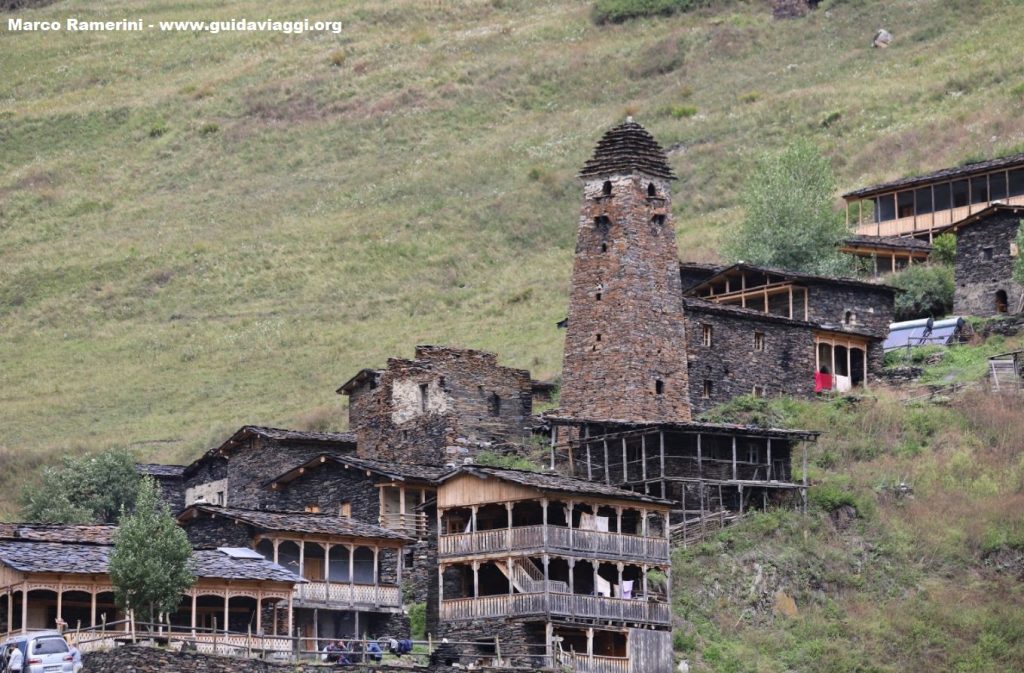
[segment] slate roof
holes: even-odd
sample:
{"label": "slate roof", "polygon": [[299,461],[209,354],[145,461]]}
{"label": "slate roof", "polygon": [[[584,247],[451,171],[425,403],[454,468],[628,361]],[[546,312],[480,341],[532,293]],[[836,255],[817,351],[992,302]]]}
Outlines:
{"label": "slate roof", "polygon": [[183,470],[183,476],[189,476],[201,465],[212,459],[222,458],[230,452],[231,448],[252,437],[260,437],[285,442],[307,442],[342,445],[346,448],[354,449],[357,441],[355,433],[351,432],[343,432],[331,433],[293,430],[251,425],[247,425],[242,427],[218,447],[210,449]]}
{"label": "slate roof", "polygon": [[927,252],[931,251],[932,245],[925,241],[910,237],[885,237],[862,235],[855,235],[844,239],[843,243],[852,247],[860,246],[884,248],[899,250],[909,250]]}
{"label": "slate roof", "polygon": [[[742,262],[738,262],[722,269],[707,279],[689,288],[684,288],[684,293],[690,292],[719,278],[727,273],[739,270],[780,276],[788,280],[796,280],[819,284],[825,284],[886,290],[895,293],[901,291],[897,288],[882,284],[869,282],[853,278],[825,276],[787,270],[773,267],[759,266]],[[748,290],[755,290],[759,286],[749,286]]]}
{"label": "slate roof", "polygon": [[400,481],[433,481],[442,475],[448,469],[432,465],[407,464],[369,459],[347,454],[326,453],[325,452],[274,477],[264,482],[263,486],[268,487],[275,483],[287,483],[299,477],[301,469],[312,469],[328,462],[350,466],[370,471],[385,477]]}
{"label": "slate roof", "polygon": [[371,379],[378,379],[384,372],[384,370],[379,369],[363,368],[336,390],[337,394],[349,394],[358,386]]}
{"label": "slate roof", "polygon": [[46,524],[24,523],[2,523],[0,527],[0,539],[72,543],[87,543],[105,545],[113,544],[113,535],[117,528],[115,525],[101,524]]}
{"label": "slate roof", "polygon": [[629,117],[625,122],[606,132],[597,145],[591,159],[587,161],[579,174],[580,178],[595,177],[638,171],[657,177],[672,180],[677,179],[668,163],[665,152],[649,132]]}
{"label": "slate roof", "polygon": [[187,466],[179,465],[153,464],[137,463],[135,467],[137,472],[142,475],[146,475],[158,478],[181,478]]}
{"label": "slate roof", "polygon": [[936,230],[936,232],[958,231],[963,228],[971,226],[987,219],[991,216],[1001,213],[1006,213],[1017,214],[1024,213],[1024,206],[998,203],[989,206],[984,209],[955,222]]}
{"label": "slate roof", "polygon": [[1024,152],[1007,156],[969,164],[962,166],[945,168],[932,172],[873,185],[843,194],[844,199],[855,199],[902,189],[953,179],[971,176],[977,174],[1020,165],[1024,166]]}
{"label": "slate roof", "polygon": [[468,474],[483,478],[495,478],[542,490],[585,495],[591,495],[633,501],[639,501],[657,504],[670,504],[671,501],[591,481],[574,478],[551,472],[539,472],[474,465],[466,465],[453,470],[441,478],[438,482],[443,483],[456,476],[463,474]]}
{"label": "slate roof", "polygon": [[192,512],[199,512],[227,518],[263,531],[286,532],[410,541],[410,538],[390,530],[371,524],[331,514],[317,514],[302,512],[289,512],[236,508],[207,504],[192,504],[178,515],[178,521],[186,526],[193,517]]}
{"label": "slate roof", "polygon": [[[27,541],[0,540],[0,563],[20,572],[80,574],[107,574],[113,546],[109,545]],[[195,562],[194,572],[198,578],[273,581],[295,584],[305,581],[287,569],[264,559],[237,559],[217,550],[194,550],[193,555]]]}

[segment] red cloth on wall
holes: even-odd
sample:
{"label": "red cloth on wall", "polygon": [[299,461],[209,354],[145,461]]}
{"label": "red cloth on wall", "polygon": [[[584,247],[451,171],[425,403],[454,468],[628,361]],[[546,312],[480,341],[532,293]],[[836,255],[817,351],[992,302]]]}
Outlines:
{"label": "red cloth on wall", "polygon": [[833,390],[833,378],[831,374],[819,372],[815,372],[815,387],[814,392],[819,393],[823,391]]}

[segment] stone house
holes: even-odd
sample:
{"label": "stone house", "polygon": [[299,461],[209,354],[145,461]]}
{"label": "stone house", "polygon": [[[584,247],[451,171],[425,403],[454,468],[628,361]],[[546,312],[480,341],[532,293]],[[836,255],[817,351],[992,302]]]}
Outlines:
{"label": "stone house", "polygon": [[[300,510],[339,514],[359,521],[372,523],[410,538],[405,547],[403,589],[407,602],[430,604],[437,598],[436,568],[437,564],[436,520],[434,516],[436,493],[436,480],[448,469],[429,465],[415,465],[377,461],[348,454],[322,454],[266,481],[263,487],[274,493],[277,509]],[[427,629],[436,630],[436,611],[427,611]]]}
{"label": "stone house", "polygon": [[[116,606],[108,569],[116,527],[105,525],[66,525],[4,524],[0,527],[0,623],[6,634],[56,628],[59,619],[70,626],[95,626],[120,620],[125,617]],[[196,582],[183,596],[178,611],[169,616],[170,622],[179,628],[192,630],[192,638],[201,645],[211,643],[212,635],[202,630],[216,623],[221,630],[226,623],[234,631],[244,633],[250,626],[254,633],[271,633],[271,623],[262,621],[265,612],[287,607],[295,590],[305,581],[294,572],[245,550],[224,547],[194,550],[193,557]],[[262,644],[268,649],[289,650],[288,643],[269,638]],[[85,633],[81,637],[95,639],[95,634]]]}
{"label": "stone house", "polygon": [[356,432],[359,456],[376,460],[438,465],[459,462],[485,451],[504,451],[523,442],[531,433],[533,385],[528,371],[499,366],[495,354],[475,350],[426,345],[417,346],[414,360],[390,359],[385,370],[363,369],[336,391],[349,397],[349,426]]}
{"label": "stone house", "polygon": [[1024,152],[950,168],[857,189],[843,195],[847,205],[847,222],[858,236],[916,238],[930,242],[950,226],[995,204],[1024,205]]}
{"label": "stone house", "polygon": [[304,579],[289,598],[287,614],[282,618],[275,610],[272,617],[273,624],[293,624],[305,650],[320,649],[319,640],[408,633],[408,622],[403,613],[403,547],[412,540],[393,531],[336,514],[323,514],[246,509],[205,504],[192,504],[176,517],[196,549],[227,547],[252,549],[264,558]]}
{"label": "stone house", "polygon": [[140,475],[151,477],[156,483],[162,497],[172,512],[177,512],[184,508],[185,502],[185,491],[183,477],[186,467],[181,465],[153,464],[136,464],[136,470]]}
{"label": "stone house", "polygon": [[356,438],[353,433],[327,433],[299,431],[248,425],[241,428],[219,446],[210,450],[182,471],[183,505],[190,505],[198,501],[214,504],[251,508],[273,504],[273,497],[262,486],[267,479],[326,451],[337,453],[355,452]]}
{"label": "stone house", "polygon": [[996,204],[953,225],[950,229],[956,233],[957,243],[954,274],[955,278],[954,313],[958,315],[987,317],[1010,313],[1020,313],[1024,308],[1024,288],[1013,279],[1013,270],[1020,256],[1017,239],[1024,216],[1024,205],[1008,205]]}
{"label": "stone house", "polygon": [[514,665],[557,668],[567,666],[579,672],[668,673],[673,669],[670,608],[669,503],[665,500],[561,475],[467,465],[439,479],[437,505],[440,586],[439,606],[442,634],[454,640],[477,642],[476,652],[463,654],[463,661],[479,658],[484,663],[500,654]]}

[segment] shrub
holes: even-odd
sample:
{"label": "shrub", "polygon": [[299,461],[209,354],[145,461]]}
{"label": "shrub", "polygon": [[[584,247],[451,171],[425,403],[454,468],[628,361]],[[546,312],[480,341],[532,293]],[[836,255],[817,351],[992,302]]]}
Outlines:
{"label": "shrub", "polygon": [[163,121],[159,121],[154,124],[150,129],[148,135],[152,138],[157,138],[161,137],[166,134],[169,129],[168,125]]}
{"label": "shrub", "polygon": [[669,111],[672,117],[679,119],[692,117],[696,115],[698,111],[696,107],[682,105],[680,106],[672,106]]}
{"label": "shrub", "polygon": [[345,50],[336,50],[331,52],[328,59],[330,65],[334,67],[341,67],[345,63],[347,56]]}
{"label": "shrub", "polygon": [[837,485],[832,483],[826,483],[817,486],[813,486],[808,489],[808,499],[811,504],[827,512],[833,512],[844,506],[849,506],[857,508],[857,498],[851,493],[844,490]]}
{"label": "shrub", "polygon": [[218,123],[212,122],[207,122],[201,126],[199,132],[201,136],[206,136],[211,135],[216,133],[220,131]]}
{"label": "shrub", "polygon": [[60,467],[48,467],[44,470],[41,482],[26,487],[23,496],[23,513],[26,520],[47,523],[113,523],[123,509],[131,510],[134,506],[139,480],[133,455],[127,449],[111,449],[95,455],[65,456]]}
{"label": "shrub", "polygon": [[956,249],[956,239],[955,235],[947,233],[939,236],[933,241],[933,249],[931,255],[931,260],[939,264],[952,265],[955,263]]}
{"label": "shrub", "polygon": [[914,266],[903,271],[893,277],[892,284],[904,291],[897,295],[895,303],[895,320],[900,321],[930,317],[939,317],[952,312],[955,286],[953,268],[947,265],[935,264]]}
{"label": "shrub", "polygon": [[706,0],[597,0],[592,11],[592,18],[595,24],[619,23],[636,18],[648,16],[665,16],[680,12],[688,11],[701,5],[706,4]]}
{"label": "shrub", "polygon": [[411,636],[413,640],[426,640],[426,603],[419,602],[411,604],[408,608],[408,612]]}

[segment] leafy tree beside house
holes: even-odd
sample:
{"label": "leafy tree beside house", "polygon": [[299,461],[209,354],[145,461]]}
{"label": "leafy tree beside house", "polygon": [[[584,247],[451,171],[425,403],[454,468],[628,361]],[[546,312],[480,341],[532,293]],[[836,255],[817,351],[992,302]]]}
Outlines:
{"label": "leafy tree beside house", "polygon": [[134,456],[126,449],[110,449],[94,455],[65,456],[60,466],[44,468],[40,481],[25,488],[22,497],[24,518],[29,521],[48,523],[114,523],[122,510],[131,510],[134,506],[140,478],[136,470]]}
{"label": "leafy tree beside house", "polygon": [[1018,252],[1013,273],[1014,280],[1019,284],[1024,286],[1024,220],[1020,221],[1016,244]]}
{"label": "leafy tree beside house", "polygon": [[725,246],[725,252],[734,261],[742,260],[753,264],[825,275],[853,274],[854,262],[852,257],[839,252],[838,244],[849,233],[842,219],[833,206],[836,182],[829,162],[814,145],[806,141],[799,141],[781,152],[763,155],[743,188],[742,201],[745,208],[745,217],[737,233]]}
{"label": "leafy tree beside house", "polygon": [[192,549],[184,530],[178,526],[160,495],[158,488],[152,478],[142,478],[139,483],[134,512],[122,514],[109,564],[109,572],[114,589],[115,601],[120,608],[133,610],[153,623],[158,614],[177,611],[183,593],[194,583]]}

